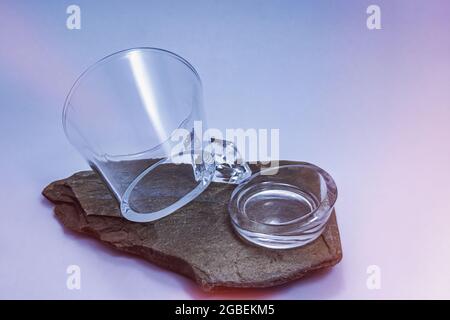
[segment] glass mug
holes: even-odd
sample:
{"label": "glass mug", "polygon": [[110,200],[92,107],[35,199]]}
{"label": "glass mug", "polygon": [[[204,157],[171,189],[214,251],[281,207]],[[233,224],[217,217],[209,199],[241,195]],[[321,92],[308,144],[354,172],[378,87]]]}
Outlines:
{"label": "glass mug", "polygon": [[[63,126],[68,139],[101,177],[119,202],[122,215],[129,220],[137,222],[150,222],[166,216],[194,199],[213,181],[238,184],[246,180],[251,174],[249,167],[242,160],[234,145],[227,141],[203,139],[195,129],[197,122],[206,128],[202,97],[202,83],[196,70],[183,58],[171,52],[155,48],[134,48],[117,52],[102,59],[90,67],[76,80],[65,101],[63,113]],[[152,199],[146,199],[145,193],[152,193]]]}

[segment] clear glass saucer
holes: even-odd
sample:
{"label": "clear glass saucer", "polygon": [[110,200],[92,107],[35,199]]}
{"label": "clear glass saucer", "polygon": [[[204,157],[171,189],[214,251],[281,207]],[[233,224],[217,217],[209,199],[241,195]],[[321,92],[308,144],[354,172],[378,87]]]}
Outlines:
{"label": "clear glass saucer", "polygon": [[302,246],[316,239],[323,231],[333,209],[337,196],[337,189],[334,181],[329,174],[322,169],[312,164],[304,163],[276,167],[263,170],[253,175],[245,182],[241,184],[233,191],[229,205],[229,210],[233,226],[240,236],[250,242],[260,246],[276,249],[287,249]]}

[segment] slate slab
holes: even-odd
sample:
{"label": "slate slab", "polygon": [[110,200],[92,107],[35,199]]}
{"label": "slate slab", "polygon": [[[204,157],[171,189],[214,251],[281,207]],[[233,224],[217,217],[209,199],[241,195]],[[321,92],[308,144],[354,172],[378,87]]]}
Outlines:
{"label": "slate slab", "polygon": [[[93,237],[119,250],[136,255],[162,267],[184,275],[196,281],[201,288],[207,291],[222,287],[270,287],[298,279],[313,271],[333,266],[341,260],[342,252],[336,216],[333,211],[324,233],[312,243],[300,248],[285,250],[273,250],[254,246],[240,239],[232,228],[227,211],[227,204],[234,186],[220,183],[213,183],[195,200],[167,217],[152,223],[136,223],[128,221],[121,217],[118,203],[95,171],[81,171],[66,179],[53,182],[43,190],[43,195],[55,204],[55,213],[58,220],[67,228]],[[252,165],[252,172],[260,170],[260,165]],[[300,163],[291,161],[281,161],[280,164]],[[152,196],[147,194],[145,201],[152,201]]]}

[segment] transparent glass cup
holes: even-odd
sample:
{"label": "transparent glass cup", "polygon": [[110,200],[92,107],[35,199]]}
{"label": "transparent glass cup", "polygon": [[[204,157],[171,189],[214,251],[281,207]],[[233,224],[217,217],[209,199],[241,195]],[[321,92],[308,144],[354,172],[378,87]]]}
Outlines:
{"label": "transparent glass cup", "polygon": [[[230,142],[205,140],[201,133],[207,128],[203,109],[202,86],[198,73],[186,60],[171,52],[155,48],[132,48],[109,55],[88,68],[75,82],[66,99],[63,112],[63,127],[69,140],[85,158],[89,164],[101,177],[119,202],[122,215],[129,220],[139,222],[153,221],[168,215],[189,202],[201,193],[212,180],[229,183],[240,183],[249,177],[251,173],[247,165],[241,160],[237,151]],[[235,158],[220,162],[220,154],[225,154],[233,149]],[[195,129],[197,125],[203,128],[199,131]]]}

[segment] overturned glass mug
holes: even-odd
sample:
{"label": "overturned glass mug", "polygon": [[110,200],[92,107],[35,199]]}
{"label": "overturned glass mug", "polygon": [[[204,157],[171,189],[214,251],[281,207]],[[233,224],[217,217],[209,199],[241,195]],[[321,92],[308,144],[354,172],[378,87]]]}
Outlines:
{"label": "overturned glass mug", "polygon": [[[292,248],[311,242],[320,235],[332,211],[337,194],[334,182],[326,172],[314,166],[296,169],[301,170],[311,170],[319,184],[311,187],[311,176],[299,174],[295,182],[286,180],[295,168],[275,168],[278,172],[267,176],[256,173],[253,177],[249,166],[242,160],[236,147],[230,142],[203,138],[195,128],[197,122],[206,127],[203,108],[201,80],[197,72],[186,60],[171,52],[155,48],[134,48],[117,52],[102,59],[89,68],[76,80],[65,101],[63,113],[63,124],[66,135],[71,142],[100,176],[119,202],[121,213],[126,219],[137,222],[150,222],[165,217],[191,201],[206,189],[212,181],[240,185],[233,193],[229,208],[234,228],[244,238],[258,245],[273,248]],[[145,193],[151,193],[152,199],[146,199]]]}

